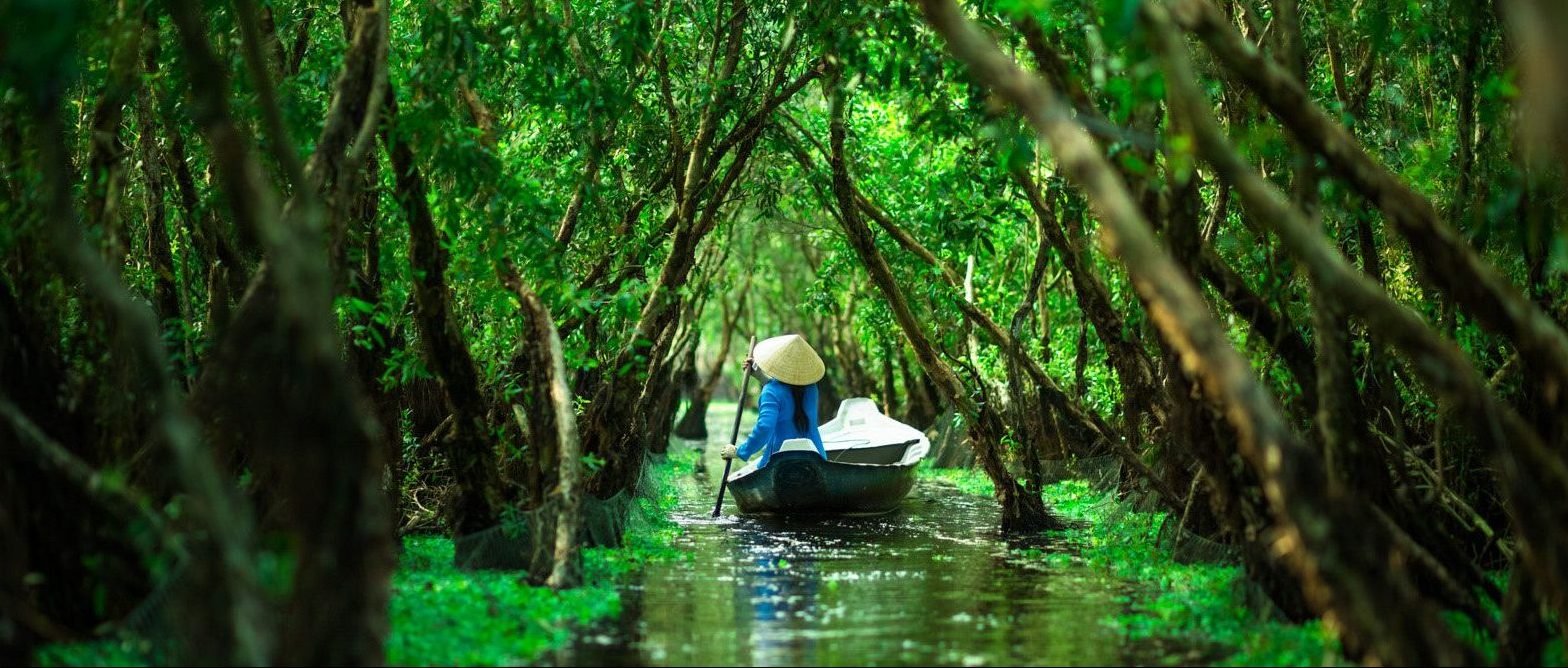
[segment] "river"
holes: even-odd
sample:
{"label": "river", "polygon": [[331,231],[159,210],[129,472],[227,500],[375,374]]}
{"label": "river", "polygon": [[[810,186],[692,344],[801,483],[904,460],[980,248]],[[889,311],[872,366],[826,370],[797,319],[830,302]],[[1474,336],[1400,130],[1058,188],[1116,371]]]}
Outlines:
{"label": "river", "polygon": [[[1114,622],[1143,591],[1138,585],[1113,578],[1071,558],[1045,559],[1043,553],[1074,554],[1074,545],[1066,541],[1008,539],[997,532],[998,511],[992,500],[968,495],[941,481],[922,480],[898,512],[872,519],[773,520],[738,516],[727,499],[723,517],[710,518],[717,477],[723,467],[715,445],[707,447],[709,477],[682,475],[678,484],[679,506],[673,518],[682,530],[675,544],[685,558],[653,562],[622,584],[622,616],[584,630],[552,659],[559,665],[988,665],[1000,664],[1115,665],[1210,662],[1218,658],[1215,649],[1129,635]],[[715,427],[734,414],[716,408],[709,421]],[[671,448],[692,448],[690,442],[678,442]]]}

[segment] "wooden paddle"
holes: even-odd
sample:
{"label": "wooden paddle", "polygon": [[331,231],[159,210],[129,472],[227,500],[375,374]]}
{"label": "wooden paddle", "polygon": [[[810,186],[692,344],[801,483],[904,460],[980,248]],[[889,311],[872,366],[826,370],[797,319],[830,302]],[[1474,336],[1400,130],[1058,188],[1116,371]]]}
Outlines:
{"label": "wooden paddle", "polygon": [[[756,341],[754,334],[750,340],[747,358],[743,364],[743,378],[730,444],[737,445],[739,428],[747,396],[747,390],[750,378]],[[718,494],[712,517],[718,517],[721,513],[723,501],[733,459],[726,459]]]}

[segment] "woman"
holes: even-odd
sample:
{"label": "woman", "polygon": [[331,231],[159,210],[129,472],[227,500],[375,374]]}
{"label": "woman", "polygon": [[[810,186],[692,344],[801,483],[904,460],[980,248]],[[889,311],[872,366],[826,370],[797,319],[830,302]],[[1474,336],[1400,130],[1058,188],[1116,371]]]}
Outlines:
{"label": "woman", "polygon": [[746,460],[758,452],[762,454],[756,468],[764,468],[784,441],[795,438],[806,438],[812,441],[818,452],[826,460],[826,455],[818,429],[818,391],[816,384],[825,374],[824,362],[801,336],[792,334],[771,338],[757,343],[753,359],[747,362],[748,370],[758,369],[769,378],[761,390],[757,421],[747,440],[738,447],[734,444],[726,445],[721,454],[726,460],[738,456]]}

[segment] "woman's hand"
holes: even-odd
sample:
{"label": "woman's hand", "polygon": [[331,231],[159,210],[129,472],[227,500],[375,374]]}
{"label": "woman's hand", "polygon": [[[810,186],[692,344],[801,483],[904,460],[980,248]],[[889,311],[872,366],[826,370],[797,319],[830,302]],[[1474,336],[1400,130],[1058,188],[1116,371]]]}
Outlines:
{"label": "woman's hand", "polygon": [[764,371],[759,366],[754,359],[748,357],[743,364],[744,372],[750,377],[757,379],[758,382],[765,383],[770,379]]}
{"label": "woman's hand", "polygon": [[734,459],[737,455],[737,446],[733,444],[728,444],[721,451],[721,457],[727,460]]}

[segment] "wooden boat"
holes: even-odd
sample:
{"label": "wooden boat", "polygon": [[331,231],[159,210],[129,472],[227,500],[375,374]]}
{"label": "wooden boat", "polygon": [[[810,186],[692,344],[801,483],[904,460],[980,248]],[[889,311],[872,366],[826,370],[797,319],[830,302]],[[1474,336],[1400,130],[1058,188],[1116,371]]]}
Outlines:
{"label": "wooden boat", "polygon": [[895,510],[914,485],[916,468],[931,448],[926,436],[917,429],[882,414],[870,398],[853,398],[842,401],[835,419],[818,428],[828,457],[825,461],[808,439],[791,439],[784,442],[765,468],[758,469],[754,461],[732,474],[727,485],[741,513],[763,515],[877,515]]}

